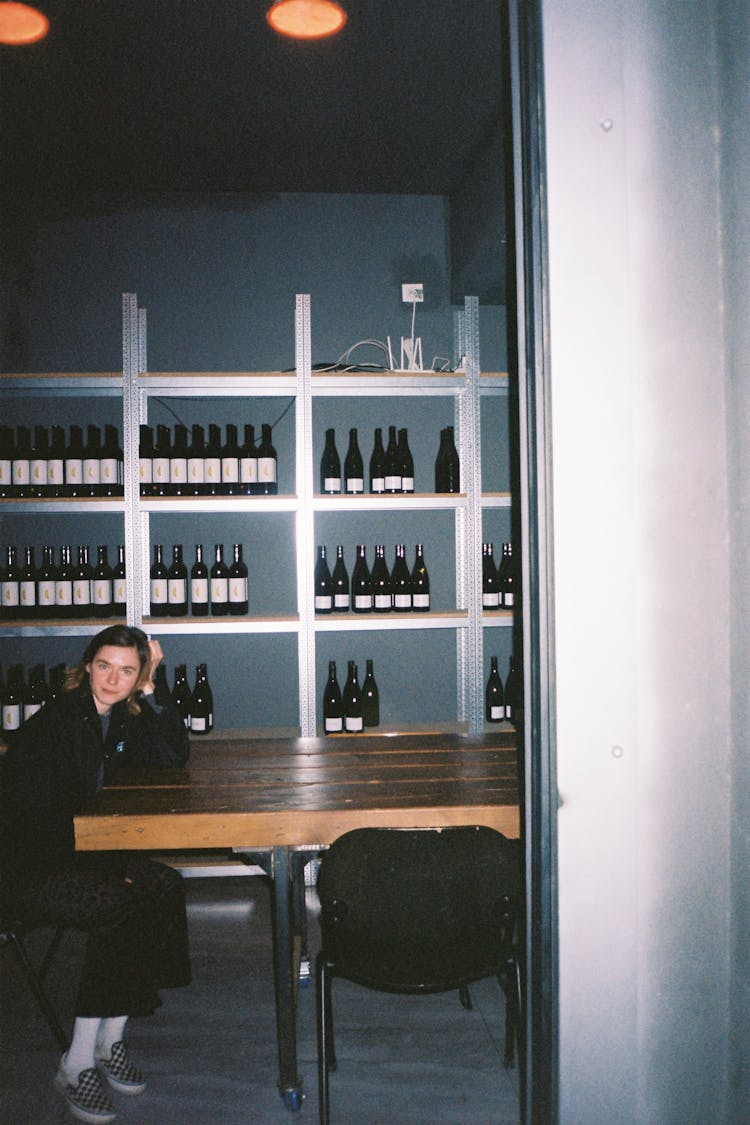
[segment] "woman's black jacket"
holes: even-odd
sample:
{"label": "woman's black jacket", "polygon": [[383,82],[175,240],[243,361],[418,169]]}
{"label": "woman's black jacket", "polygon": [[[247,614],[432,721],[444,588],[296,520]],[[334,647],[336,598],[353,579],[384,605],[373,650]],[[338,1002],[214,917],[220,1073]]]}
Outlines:
{"label": "woman's black jacket", "polygon": [[10,892],[38,882],[71,861],[75,848],[73,818],[85,800],[95,795],[104,780],[112,780],[120,765],[176,767],[184,765],[190,752],[186,728],[166,685],[157,683],[154,709],[145,698],[139,697],[141,714],[131,715],[123,701],[112,707],[106,741],[88,683],[71,692],[62,693],[28,720],[13,737],[3,764],[3,883]]}

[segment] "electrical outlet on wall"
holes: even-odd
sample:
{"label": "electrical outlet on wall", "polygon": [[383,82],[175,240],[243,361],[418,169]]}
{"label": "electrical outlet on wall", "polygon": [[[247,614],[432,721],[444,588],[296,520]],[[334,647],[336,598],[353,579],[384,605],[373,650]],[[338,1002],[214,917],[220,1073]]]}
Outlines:
{"label": "electrical outlet on wall", "polygon": [[402,283],[402,301],[406,303],[420,303],[424,301],[424,288],[423,283]]}

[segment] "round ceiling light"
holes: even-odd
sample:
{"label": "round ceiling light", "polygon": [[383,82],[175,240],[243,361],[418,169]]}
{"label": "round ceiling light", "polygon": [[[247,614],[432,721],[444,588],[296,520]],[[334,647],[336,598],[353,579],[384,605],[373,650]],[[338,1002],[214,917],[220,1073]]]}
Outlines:
{"label": "round ceiling light", "polygon": [[34,43],[44,38],[49,29],[49,21],[43,13],[28,5],[12,0],[0,0],[0,43],[11,45],[22,45]]}
{"label": "round ceiling light", "polygon": [[268,12],[266,18],[271,27],[279,33],[288,37],[311,40],[327,37],[335,34],[342,29],[347,19],[346,11],[334,0],[277,0]]}

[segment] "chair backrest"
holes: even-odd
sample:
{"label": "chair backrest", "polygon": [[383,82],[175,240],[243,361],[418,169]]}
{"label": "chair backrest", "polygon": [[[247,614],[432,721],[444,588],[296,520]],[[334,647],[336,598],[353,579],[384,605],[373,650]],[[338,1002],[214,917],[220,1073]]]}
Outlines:
{"label": "chair backrest", "polygon": [[340,836],[323,856],[318,879],[323,947],[336,973],[375,987],[406,991],[451,988],[500,970],[506,964],[521,899],[521,872],[519,844],[484,826],[459,827],[437,830],[357,829]]}

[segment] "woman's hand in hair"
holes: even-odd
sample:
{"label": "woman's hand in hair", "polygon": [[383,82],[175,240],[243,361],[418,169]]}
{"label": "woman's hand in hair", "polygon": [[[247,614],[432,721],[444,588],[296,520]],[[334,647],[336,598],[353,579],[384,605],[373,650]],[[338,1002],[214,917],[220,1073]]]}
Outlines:
{"label": "woman's hand in hair", "polygon": [[148,643],[149,651],[149,662],[141,688],[143,694],[153,694],[154,690],[154,679],[158,665],[160,664],[163,658],[163,651],[159,640],[149,639]]}

